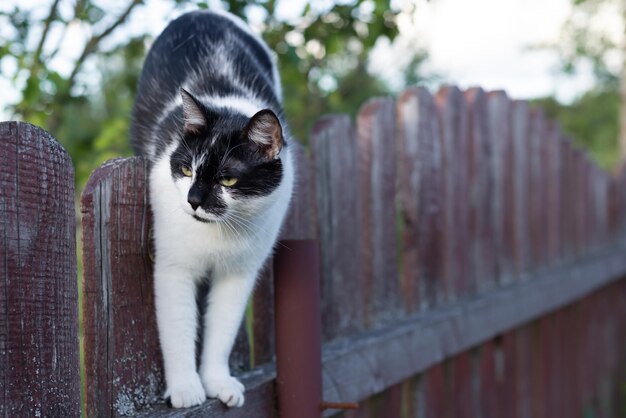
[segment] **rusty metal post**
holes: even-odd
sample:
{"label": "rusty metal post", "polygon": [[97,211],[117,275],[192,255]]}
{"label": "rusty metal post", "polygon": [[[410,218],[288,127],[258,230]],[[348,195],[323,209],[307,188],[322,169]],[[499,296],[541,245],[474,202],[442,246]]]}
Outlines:
{"label": "rusty metal post", "polygon": [[320,299],[318,249],[316,240],[284,240],[276,253],[274,265],[276,333],[277,379],[278,409],[280,418],[320,418],[322,411],[321,405],[322,401],[321,351],[320,340],[321,327],[320,318]]}

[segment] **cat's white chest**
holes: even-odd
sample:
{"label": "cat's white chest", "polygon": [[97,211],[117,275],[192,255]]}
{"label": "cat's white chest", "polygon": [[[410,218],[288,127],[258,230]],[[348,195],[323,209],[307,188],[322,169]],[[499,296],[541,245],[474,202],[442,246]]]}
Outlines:
{"label": "cat's white chest", "polygon": [[248,250],[254,247],[254,241],[244,235],[234,237],[223,225],[213,224],[205,224],[198,221],[186,214],[181,214],[176,220],[172,219],[166,231],[161,231],[162,237],[157,238],[161,252],[165,252],[179,263],[184,263],[189,269],[201,274],[218,269],[231,268],[244,264],[252,255]]}

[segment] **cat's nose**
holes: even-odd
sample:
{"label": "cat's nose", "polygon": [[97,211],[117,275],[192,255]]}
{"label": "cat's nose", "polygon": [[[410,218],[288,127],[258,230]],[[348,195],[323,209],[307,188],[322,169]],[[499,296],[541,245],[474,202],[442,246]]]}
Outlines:
{"label": "cat's nose", "polygon": [[195,201],[189,200],[189,202],[193,210],[195,211],[200,204],[200,203]]}
{"label": "cat's nose", "polygon": [[201,205],[202,201],[202,195],[199,193],[194,193],[193,189],[189,192],[188,197],[188,202],[191,206],[194,211]]}

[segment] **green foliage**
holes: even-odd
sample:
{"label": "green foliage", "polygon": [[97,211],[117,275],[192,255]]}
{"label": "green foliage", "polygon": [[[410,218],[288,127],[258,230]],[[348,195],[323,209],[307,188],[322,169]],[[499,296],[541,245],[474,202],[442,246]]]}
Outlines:
{"label": "green foliage", "polygon": [[[0,25],[6,29],[0,32],[0,65],[9,62],[15,71],[1,73],[21,90],[21,98],[8,109],[17,118],[42,126],[60,140],[74,159],[79,191],[92,170],[107,159],[131,154],[128,138],[129,118],[148,39],[144,36],[103,47],[114,32],[121,31],[128,17],[144,0],[126,0],[125,8],[116,15],[108,11],[103,0],[49,0],[49,8],[44,16],[18,4],[0,7]],[[389,94],[389,87],[366,71],[369,52],[380,37],[392,39],[397,35],[396,14],[390,7],[390,0],[357,0],[331,2],[320,8],[320,2],[308,1],[300,15],[288,21],[281,20],[276,14],[276,0],[230,0],[222,2],[226,9],[242,17],[254,11],[263,15],[263,36],[271,49],[277,52],[283,87],[285,107],[292,131],[298,139],[305,139],[313,123],[324,113],[341,112],[355,114],[361,104],[372,96]],[[67,32],[69,25],[77,23],[90,27],[93,34],[74,63],[70,74],[61,74],[52,70],[50,65],[63,42],[51,49],[48,33],[54,28]],[[415,58],[407,72],[406,81],[416,82],[420,80],[420,65],[426,55],[414,51]],[[208,1],[170,0],[172,10],[192,4],[200,8],[208,8]],[[91,62],[90,72],[85,69],[85,62]]]}
{"label": "green foliage", "polygon": [[572,0],[572,12],[562,25],[559,43],[546,46],[559,53],[563,72],[569,75],[577,72],[583,62],[589,63],[598,82],[603,88],[618,88],[621,75],[619,66],[610,65],[611,61],[624,52],[624,47],[608,26],[599,26],[596,22],[605,20],[608,15],[618,16],[626,11],[621,10],[621,0]]}
{"label": "green foliage", "polygon": [[562,127],[564,132],[573,139],[574,143],[589,150],[591,154],[601,167],[609,169],[617,165],[619,160],[618,139],[619,126],[617,117],[620,104],[619,93],[613,90],[597,89],[586,93],[570,105],[563,105],[551,97],[534,100],[531,103],[542,108],[548,118],[558,120]]}
{"label": "green foliage", "polygon": [[314,7],[316,2],[308,2],[297,19],[287,22],[279,19],[275,14],[275,1],[258,2],[233,0],[222,3],[231,11],[242,16],[251,8],[262,8],[266,16],[263,37],[271,49],[277,52],[284,93],[284,104],[291,128],[296,137],[305,140],[315,120],[325,113],[344,112],[355,114],[361,104],[371,96],[389,94],[389,89],[380,81],[366,71],[368,55],[379,37],[384,36],[392,39],[399,33],[395,22],[396,12],[390,10],[390,0],[356,0],[349,2],[337,2],[323,9]]}
{"label": "green foliage", "polygon": [[[558,53],[560,58],[561,70],[564,74],[574,74],[581,69],[581,64],[590,64],[596,83],[594,87],[570,105],[561,105],[552,98],[539,99],[535,102],[545,109],[548,115],[559,120],[567,133],[573,137],[576,143],[589,149],[592,155],[602,167],[609,169],[617,165],[620,160],[620,155],[626,155],[626,131],[620,132],[619,122],[620,112],[626,112],[626,103],[620,102],[619,89],[621,83],[626,83],[622,78],[626,73],[622,65],[615,65],[615,58],[624,57],[626,44],[611,32],[611,26],[599,24],[609,19],[613,23],[620,23],[622,35],[626,24],[626,3],[620,0],[572,0],[572,12],[562,26],[559,42],[542,46]],[[620,153],[620,135],[623,148]]]}

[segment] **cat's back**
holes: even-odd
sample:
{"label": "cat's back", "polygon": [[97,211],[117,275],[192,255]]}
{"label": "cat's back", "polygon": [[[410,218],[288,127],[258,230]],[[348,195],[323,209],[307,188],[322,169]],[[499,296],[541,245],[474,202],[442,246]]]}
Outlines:
{"label": "cat's back", "polygon": [[229,13],[217,11],[196,11],[187,13],[172,21],[156,39],[147,55],[139,83],[131,124],[131,140],[137,154],[149,154],[145,151],[153,146],[151,142],[160,140],[153,134],[170,130],[168,126],[158,126],[172,121],[170,113],[175,113],[180,106],[180,88],[184,87],[198,96],[213,97],[237,96],[258,98],[272,108],[280,108],[280,88],[273,56],[263,41],[247,27],[244,21]]}
{"label": "cat's back", "polygon": [[[164,77],[172,77],[171,84],[179,84],[195,72],[200,72],[196,76],[212,77],[218,74],[210,74],[224,65],[228,65],[225,61],[240,61],[239,64],[260,66],[257,70],[271,72],[273,64],[270,51],[259,37],[252,32],[241,19],[227,12],[209,11],[193,11],[185,14],[171,22],[155,41],[145,61],[142,78],[157,79]],[[199,68],[199,64],[206,67]]]}

